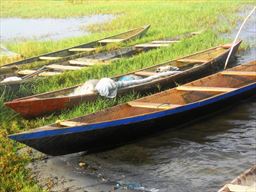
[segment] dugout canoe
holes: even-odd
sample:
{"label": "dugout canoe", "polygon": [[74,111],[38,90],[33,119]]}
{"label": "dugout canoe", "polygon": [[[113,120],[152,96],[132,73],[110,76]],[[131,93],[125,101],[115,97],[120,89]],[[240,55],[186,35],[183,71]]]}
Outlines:
{"label": "dugout canoe", "polygon": [[249,169],[245,171],[244,172],[229,183],[222,187],[218,192],[255,192],[256,190],[256,164]]}
{"label": "dugout canoe", "polygon": [[[196,35],[201,34],[200,30],[199,32],[190,32],[178,35],[174,37],[169,38],[165,38],[152,41],[142,44],[137,44],[133,46],[128,47],[124,47],[112,50],[99,52],[74,59],[69,60],[59,63],[43,65],[45,66],[38,68],[24,69],[18,71],[17,66],[13,67],[9,67],[0,69],[0,75],[1,71],[12,72],[16,75],[21,79],[17,81],[6,81],[0,82],[0,85],[8,85],[13,86],[21,84],[32,80],[32,78],[41,77],[47,77],[57,75],[59,75],[64,72],[71,71],[80,70],[84,68],[88,68],[97,65],[101,65],[110,64],[113,60],[115,61],[120,58],[129,57],[136,55],[143,52],[162,47],[167,47],[173,44],[178,43],[185,39],[187,39]],[[3,76],[0,80],[7,77]]]}
{"label": "dugout canoe", "polygon": [[103,39],[98,40],[83,44],[71,47],[61,50],[33,57],[19,61],[7,64],[2,67],[5,67],[18,66],[35,62],[46,61],[47,61],[47,64],[53,63],[57,61],[59,62],[74,58],[80,57],[80,56],[89,54],[96,51],[97,47],[105,46],[106,45],[110,43],[119,43],[126,42],[133,39],[142,37],[147,31],[150,27],[150,25],[145,26],[133,29],[127,31],[113,36],[107,37]]}
{"label": "dugout canoe", "polygon": [[149,96],[87,115],[69,120],[60,121],[56,123],[16,134],[10,135],[9,138],[29,146],[46,154],[53,155],[62,155],[82,151],[90,152],[115,145],[123,144],[144,135],[166,128],[170,128],[187,123],[191,120],[194,121],[222,109],[228,105],[238,105],[239,100],[252,96],[256,94],[256,61],[234,67],[180,86]]}
{"label": "dugout canoe", "polygon": [[[230,44],[225,44],[212,48],[187,56],[183,57],[160,64],[150,67],[146,68],[126,74],[118,76],[112,78],[113,80],[117,80],[121,77],[128,75],[134,74],[139,76],[146,77],[155,74],[156,69],[161,66],[175,66],[180,68],[180,73],[178,73],[146,83],[140,85],[136,85],[125,88],[118,90],[118,95],[120,96],[126,94],[130,92],[134,92],[141,93],[158,91],[160,86],[162,90],[164,89],[173,87],[179,84],[183,84],[201,77],[208,75],[217,71],[222,67],[223,69],[224,62],[230,50]],[[28,118],[32,118],[71,108],[84,102],[90,102],[94,101],[99,97],[100,97],[98,93],[85,94],[83,95],[69,96],[77,87],[82,85],[80,85],[60,90],[36,95],[21,98],[10,101],[5,103],[6,106],[11,108],[18,113],[20,113],[23,117]],[[232,53],[232,57],[234,56],[241,42],[242,41],[238,41],[235,46]]]}

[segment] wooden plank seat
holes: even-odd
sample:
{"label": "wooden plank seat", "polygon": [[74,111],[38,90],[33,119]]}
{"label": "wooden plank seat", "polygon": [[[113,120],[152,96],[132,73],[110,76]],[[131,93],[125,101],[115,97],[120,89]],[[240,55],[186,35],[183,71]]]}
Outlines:
{"label": "wooden plank seat", "polygon": [[166,44],[181,42],[178,40],[154,40],[156,41],[152,41],[151,43],[156,44],[163,44],[161,43]]}
{"label": "wooden plank seat", "polygon": [[68,50],[71,52],[92,52],[96,50],[96,48],[72,48]]}
{"label": "wooden plank seat", "polygon": [[143,76],[147,76],[145,77],[150,76],[158,74],[156,72],[146,71],[140,71],[133,73],[136,75]]}
{"label": "wooden plank seat", "polygon": [[58,60],[62,58],[63,57],[57,57],[45,56],[41,56],[43,57],[39,57],[39,59],[44,60]]}
{"label": "wooden plank seat", "polygon": [[115,39],[107,38],[109,39],[104,39],[97,42],[101,43],[116,43],[124,41],[126,39]]}
{"label": "wooden plank seat", "polygon": [[32,74],[36,72],[36,70],[31,70],[27,69],[25,70],[21,70],[17,72],[17,74],[23,76]]}
{"label": "wooden plank seat", "polygon": [[96,59],[74,59],[76,60],[70,60],[69,63],[71,65],[88,66],[95,65],[95,64],[102,63],[103,61]]}
{"label": "wooden plank seat", "polygon": [[140,44],[133,46],[136,48],[148,48],[161,47],[165,47],[169,46],[169,43],[148,43],[146,44]]}
{"label": "wooden plank seat", "polygon": [[227,184],[226,187],[230,190],[228,191],[235,192],[254,192],[256,191],[256,187],[254,186],[237,185],[235,185],[237,184]]}
{"label": "wooden plank seat", "polygon": [[184,58],[186,59],[180,59],[176,60],[179,62],[186,63],[203,63],[208,62],[208,60],[200,59],[192,59],[186,58],[188,59]]}
{"label": "wooden plank seat", "polygon": [[233,91],[236,89],[234,88],[218,87],[208,87],[192,86],[180,86],[176,87],[177,90],[186,91],[199,91],[214,92],[228,92]]}
{"label": "wooden plank seat", "polygon": [[56,64],[52,64],[47,66],[46,67],[46,68],[59,71],[74,70],[79,70],[83,68],[81,67],[76,66],[62,65]]}
{"label": "wooden plank seat", "polygon": [[256,72],[252,71],[222,71],[224,72],[220,72],[220,74],[224,75],[228,75],[243,76],[255,76],[256,78]]}
{"label": "wooden plank seat", "polygon": [[181,106],[181,105],[172,104],[168,103],[152,103],[146,102],[130,101],[132,102],[128,102],[128,106],[129,105],[132,107],[150,108],[153,109],[168,109],[175,108]]}
{"label": "wooden plank seat", "polygon": [[[42,71],[44,72],[39,72],[37,75],[42,77],[51,76],[62,74],[59,72],[54,72],[46,71]],[[34,74],[38,71],[36,70],[20,70],[22,71],[18,71],[17,74],[23,76]]]}
{"label": "wooden plank seat", "polygon": [[64,121],[57,120],[56,123],[59,127],[67,127],[80,126],[88,124],[86,123],[78,122],[66,120]]}

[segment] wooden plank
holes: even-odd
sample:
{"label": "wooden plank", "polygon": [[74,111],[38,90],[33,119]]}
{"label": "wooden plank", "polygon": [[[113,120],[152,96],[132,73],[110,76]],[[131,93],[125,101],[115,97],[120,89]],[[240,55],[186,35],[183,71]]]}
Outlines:
{"label": "wooden plank", "polygon": [[135,75],[144,76],[150,76],[158,74],[156,72],[144,71],[139,71],[134,73]]}
{"label": "wooden plank", "polygon": [[187,58],[187,60],[185,57],[184,59],[180,59],[176,60],[179,62],[186,63],[203,63],[208,62],[208,60],[198,59],[191,59]]}
{"label": "wooden plank", "polygon": [[63,58],[61,57],[52,57],[48,56],[50,57],[46,56],[41,56],[43,57],[39,57],[39,59],[44,60],[57,60]]}
{"label": "wooden plank", "polygon": [[256,76],[256,72],[252,71],[222,71],[224,72],[220,72],[220,74],[224,75],[228,75],[243,76]]}
{"label": "wooden plank", "polygon": [[204,91],[208,92],[206,91],[213,92],[228,92],[233,91],[236,89],[234,88],[218,87],[207,87],[191,86],[180,86],[176,87],[177,90],[188,91]]}
{"label": "wooden plank", "polygon": [[[17,74],[23,76],[30,75],[36,73],[37,70],[20,70],[22,71],[18,71]],[[62,74],[59,72],[40,72],[36,75],[44,77],[46,76],[50,76]]]}
{"label": "wooden plank", "polygon": [[83,68],[81,67],[76,66],[62,65],[57,64],[53,64],[51,65],[45,66],[46,68],[56,70],[62,71],[71,70],[79,70]]}
{"label": "wooden plank", "polygon": [[80,126],[85,125],[88,123],[84,123],[72,121],[67,120],[63,121],[58,120],[57,122],[56,120],[56,124],[59,126],[65,127],[69,127]]}
{"label": "wooden plank", "polygon": [[26,69],[28,70],[21,70],[17,72],[17,74],[23,76],[32,74],[36,72],[36,70],[32,70]]}
{"label": "wooden plank", "polygon": [[77,59],[75,60],[71,60],[68,62],[72,65],[89,66],[94,65],[98,63],[102,63],[102,61],[97,59]]}
{"label": "wooden plank", "polygon": [[114,39],[108,38],[110,39],[104,39],[97,42],[101,43],[116,43],[124,41],[126,39]]}
{"label": "wooden plank", "polygon": [[242,65],[255,65],[256,63],[256,61],[254,61],[250,62]]}
{"label": "wooden plank", "polygon": [[74,52],[92,52],[96,50],[96,48],[71,48],[73,49],[69,49],[69,51]]}
{"label": "wooden plank", "polygon": [[149,43],[147,44],[140,44],[133,46],[136,48],[147,48],[162,47],[166,47],[170,45],[167,43],[163,44],[165,43],[157,43],[159,44],[155,43]]}
{"label": "wooden plank", "polygon": [[231,184],[227,184],[226,187],[232,192],[256,192],[256,186],[247,186],[239,185]]}
{"label": "wooden plank", "polygon": [[177,105],[166,103],[154,103],[144,102],[130,101],[132,102],[128,102],[128,106],[129,105],[133,107],[149,108],[154,109],[168,109],[175,108],[180,106],[182,105]]}
{"label": "wooden plank", "polygon": [[181,42],[178,40],[158,40],[150,42],[154,44],[157,43],[155,44],[160,44],[164,43],[167,44]]}
{"label": "wooden plank", "polygon": [[39,76],[44,77],[58,75],[62,73],[60,72],[52,72],[48,71],[50,72],[46,71],[48,72],[43,72],[39,74]]}

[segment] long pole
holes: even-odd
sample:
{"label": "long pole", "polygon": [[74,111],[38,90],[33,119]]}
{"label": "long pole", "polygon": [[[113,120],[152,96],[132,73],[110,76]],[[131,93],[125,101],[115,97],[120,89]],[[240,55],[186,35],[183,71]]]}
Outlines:
{"label": "long pole", "polygon": [[244,20],[240,27],[238,32],[233,42],[230,50],[225,63],[224,69],[226,69],[229,59],[233,50],[235,44],[242,29],[246,22],[253,13],[255,11],[256,7],[256,5],[249,14]]}

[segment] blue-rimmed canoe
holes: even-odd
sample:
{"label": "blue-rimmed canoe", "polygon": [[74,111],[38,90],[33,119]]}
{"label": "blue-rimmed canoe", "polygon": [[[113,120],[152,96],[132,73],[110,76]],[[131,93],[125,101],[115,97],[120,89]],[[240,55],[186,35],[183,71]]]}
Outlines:
{"label": "blue-rimmed canoe", "polygon": [[223,108],[229,104],[238,104],[237,102],[244,98],[255,95],[256,91],[256,61],[253,61],[200,79],[162,92],[133,101],[103,110],[95,113],[45,126],[16,134],[10,135],[9,138],[25,144],[42,152],[51,155],[60,155],[82,151],[92,152],[96,150],[117,144],[123,143],[147,134],[161,130],[161,128],[170,128],[202,117]]}
{"label": "blue-rimmed canoe", "polygon": [[[136,92],[142,94],[146,92],[152,92],[158,90],[160,86],[163,89],[174,87],[177,84],[183,84],[196,79],[213,73],[222,68],[229,51],[230,51],[230,44],[225,44],[195,53],[194,54],[179,58],[156,65],[126,74],[121,75],[111,78],[116,81],[122,77],[133,74],[138,76],[145,77],[156,74],[156,68],[163,66],[175,66],[180,68],[179,73],[157,79],[151,82],[135,85],[118,90],[118,95],[120,96],[132,92]],[[94,101],[100,96],[97,92],[86,94],[69,96],[79,85],[56,91],[35,95],[17,99],[5,103],[5,105],[11,108],[26,118],[32,118],[71,108],[85,102],[90,102]],[[241,42],[239,40],[234,47],[231,58],[235,55]]]}
{"label": "blue-rimmed canoe", "polygon": [[96,51],[97,47],[101,47],[106,45],[110,43],[121,43],[129,41],[138,38],[142,37],[147,31],[150,27],[150,25],[146,25],[138,28],[132,29],[122,33],[102,39],[83,44],[71,47],[61,50],[33,57],[19,61],[7,64],[2,67],[10,67],[22,65],[40,61],[47,61],[47,64],[56,62],[57,61],[59,62],[74,58],[76,58],[86,54],[91,53]]}

